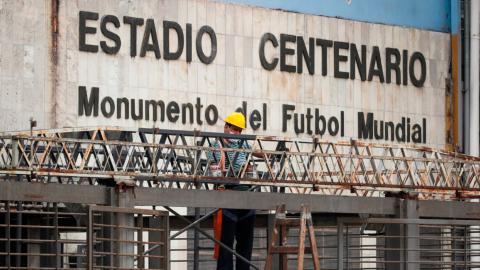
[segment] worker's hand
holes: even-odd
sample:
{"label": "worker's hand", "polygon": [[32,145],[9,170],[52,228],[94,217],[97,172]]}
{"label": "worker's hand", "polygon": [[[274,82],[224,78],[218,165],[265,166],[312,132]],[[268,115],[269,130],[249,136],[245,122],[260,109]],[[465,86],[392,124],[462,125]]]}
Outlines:
{"label": "worker's hand", "polygon": [[271,155],[272,154],[266,153],[262,153],[260,149],[254,149],[253,152],[253,156],[256,157],[261,158],[265,158],[265,156],[267,160],[270,159]]}

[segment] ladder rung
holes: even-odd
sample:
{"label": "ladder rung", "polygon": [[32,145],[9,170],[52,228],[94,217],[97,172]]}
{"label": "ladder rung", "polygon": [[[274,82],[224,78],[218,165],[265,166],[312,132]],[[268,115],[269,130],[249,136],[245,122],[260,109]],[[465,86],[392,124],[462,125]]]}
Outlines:
{"label": "ladder rung", "polygon": [[300,219],[298,218],[287,218],[283,219],[284,218],[280,219],[276,219],[275,224],[275,225],[280,226],[300,226]]}
{"label": "ladder rung", "polygon": [[[297,254],[298,252],[298,246],[273,246],[275,247],[271,247],[271,249],[270,253],[277,254]],[[312,252],[311,247],[305,247],[304,251],[306,254],[309,253],[311,254]]]}

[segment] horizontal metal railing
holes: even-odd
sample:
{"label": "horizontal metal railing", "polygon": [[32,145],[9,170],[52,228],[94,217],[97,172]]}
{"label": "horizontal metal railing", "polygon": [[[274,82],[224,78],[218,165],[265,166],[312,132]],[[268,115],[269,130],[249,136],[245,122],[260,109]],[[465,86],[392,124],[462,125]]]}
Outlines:
{"label": "horizontal metal railing", "polygon": [[[81,252],[81,248],[86,246],[85,233],[86,235],[86,227],[78,227],[76,223],[69,223],[65,221],[74,217],[86,216],[86,213],[73,213],[60,211],[59,207],[59,203],[49,203],[42,208],[34,207],[18,202],[14,204],[6,201],[0,211],[0,216],[2,220],[0,230],[3,236],[0,240],[0,244],[3,248],[0,254],[0,261],[5,262],[0,264],[0,269],[70,269],[69,264],[70,257],[82,265],[81,260],[85,259],[86,255]],[[76,236],[71,238],[72,233]],[[15,206],[20,208],[11,208]]]}
{"label": "horizontal metal railing", "polygon": [[[476,220],[466,221],[468,220],[408,219],[369,218],[339,218],[338,223],[337,246],[337,269],[388,269],[394,265],[403,269],[468,269],[480,267],[480,235],[480,222]],[[381,231],[373,231],[353,230],[351,228],[363,224],[376,224],[384,226]],[[395,225],[394,230],[387,233],[385,226]]]}
{"label": "horizontal metal railing", "polygon": [[[41,208],[31,207],[30,203],[3,201],[0,210],[0,269],[70,269],[74,268],[87,269],[122,269],[121,265],[131,265],[131,269],[168,269],[168,253],[169,243],[168,212],[164,211],[133,208],[111,207],[95,205],[89,205],[85,208],[79,208],[77,212],[71,212],[65,204],[59,202],[47,203]],[[156,245],[162,246],[154,254],[142,255],[143,249]],[[125,215],[129,215],[130,224],[125,225]]]}

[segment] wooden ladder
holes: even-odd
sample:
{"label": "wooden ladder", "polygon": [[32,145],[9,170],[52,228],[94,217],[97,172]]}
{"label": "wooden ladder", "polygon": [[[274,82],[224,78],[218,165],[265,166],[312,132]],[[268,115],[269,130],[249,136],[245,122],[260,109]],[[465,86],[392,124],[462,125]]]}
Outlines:
{"label": "wooden ladder", "polygon": [[[277,205],[274,227],[268,252],[267,260],[265,266],[265,270],[271,270],[274,254],[281,254],[282,262],[282,270],[288,270],[287,254],[298,254],[297,263],[297,270],[302,270],[304,266],[304,253],[311,253],[313,258],[314,266],[314,270],[320,270],[320,267],[317,249],[315,237],[309,205],[302,205],[300,218],[286,218],[285,209],[285,204]],[[299,234],[299,246],[291,246],[287,245],[287,227],[295,227],[300,227]],[[305,238],[307,229],[309,235],[310,247],[305,247]],[[280,246],[275,246],[279,231],[282,237]]]}

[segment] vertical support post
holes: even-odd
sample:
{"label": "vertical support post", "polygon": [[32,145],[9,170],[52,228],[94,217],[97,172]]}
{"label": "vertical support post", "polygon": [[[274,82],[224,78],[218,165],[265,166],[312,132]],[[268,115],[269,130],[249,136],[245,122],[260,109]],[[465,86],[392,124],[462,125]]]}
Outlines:
{"label": "vertical support post", "polygon": [[[470,24],[471,28],[470,33],[470,99],[470,150],[469,154],[473,156],[479,156],[480,152],[480,136],[478,130],[479,130],[480,112],[480,106],[479,102],[480,96],[480,79],[478,75],[479,74],[480,48],[480,20],[479,15],[480,9],[480,5],[479,1],[472,0],[470,5],[471,9]],[[453,45],[456,38],[452,34],[452,59],[454,51]],[[479,256],[474,256],[472,260],[479,262]],[[459,17],[457,21],[461,21]],[[458,30],[454,29],[451,30]]]}
{"label": "vertical support post", "polygon": [[337,223],[337,270],[343,270],[343,259],[344,255],[343,248],[343,222],[339,221]]}
{"label": "vertical support post", "polygon": [[[133,188],[123,188],[117,189],[119,193],[118,196],[118,203],[119,207],[134,208],[134,199]],[[134,227],[134,214],[117,213],[118,219],[118,225],[122,227]],[[117,242],[118,250],[118,254],[134,254],[134,242]],[[134,256],[119,256],[119,268],[134,268]],[[123,240],[134,241],[134,230],[131,229],[119,228],[119,240]]]}
{"label": "vertical support post", "polygon": [[7,256],[6,260],[7,268],[9,270],[11,269],[11,216],[10,205],[9,201],[5,201],[6,214],[7,228],[7,233],[6,231],[7,239],[7,248],[6,246],[7,252]]}
{"label": "vertical support post", "polygon": [[463,131],[461,127],[460,130],[463,135],[460,142],[461,148],[465,154],[469,154],[470,147],[469,143],[470,129],[470,114],[469,116],[470,108],[470,68],[470,5],[470,1],[466,0],[463,3],[464,9],[463,13],[464,19],[464,34],[462,38],[463,39],[464,49],[463,65],[464,67],[464,85],[462,93],[464,98],[462,98],[463,104],[462,109],[463,121],[459,123],[463,126]]}
{"label": "vertical support post", "polygon": [[163,263],[162,265],[163,269],[170,270],[170,259],[169,261],[170,255],[170,245],[169,234],[170,230],[169,225],[169,217],[167,216],[165,217],[163,217],[165,226],[165,230],[163,233],[164,239],[163,237],[163,242],[164,244],[162,249],[163,255],[164,256]]}
{"label": "vertical support post", "polygon": [[453,268],[456,269],[456,264],[457,258],[456,249],[457,245],[456,240],[457,233],[456,232],[456,226],[454,226],[452,227],[453,243]]}
{"label": "vertical support post", "polygon": [[[288,245],[287,240],[287,226],[281,226],[280,235],[280,241],[282,246],[286,246]],[[288,259],[287,254],[281,254],[280,259],[281,270],[287,270],[288,268]],[[274,269],[276,269],[275,267]]]}
{"label": "vertical support post", "polygon": [[87,253],[86,255],[87,269],[93,269],[94,262],[93,261],[93,248],[94,250],[93,243],[93,228],[94,224],[93,219],[93,212],[90,208],[90,206],[87,206]]}
{"label": "vertical support post", "polygon": [[404,235],[403,242],[404,246],[403,253],[404,262],[403,263],[403,268],[404,270],[408,270],[409,265],[408,262],[408,257],[407,252],[408,254],[407,247],[407,226],[404,225],[403,228],[403,237]]}
{"label": "vertical support post", "polygon": [[[106,255],[96,259],[96,260],[99,265],[108,266],[114,266],[114,255]],[[107,194],[107,206],[117,206],[115,197],[116,196],[114,188],[109,187],[106,192]],[[100,233],[102,238],[114,239],[115,235],[115,228],[109,227],[102,227]],[[113,247],[114,243],[113,241],[102,241],[102,246],[97,248],[101,251],[108,253],[114,253]],[[103,212],[102,214],[103,224],[114,225],[114,213],[110,212]]]}
{"label": "vertical support post", "polygon": [[138,214],[137,217],[137,221],[139,229],[137,235],[137,242],[138,240],[137,247],[137,257],[138,259],[137,268],[142,269],[144,268],[144,262],[143,251],[144,253],[143,244],[143,216],[142,214]]}
{"label": "vertical support post", "polygon": [[301,212],[300,222],[299,237],[298,253],[297,260],[297,269],[303,270],[304,264],[305,243],[306,227],[306,219],[308,208],[309,207],[303,204],[302,203]]}
{"label": "vertical support post", "polygon": [[[406,240],[406,244],[407,256],[406,260],[407,264],[407,268],[410,270],[420,270],[420,263],[407,263],[414,261],[420,261],[420,252],[418,251],[420,247],[420,240],[418,237],[420,234],[420,226],[417,224],[406,224],[406,236],[405,234]],[[405,217],[408,219],[419,219],[418,204],[417,200],[406,199],[404,202],[405,204]]]}
{"label": "vertical support post", "polygon": [[115,261],[114,266],[118,267],[116,268],[120,267],[120,255],[119,257],[120,249],[119,244],[120,244],[119,240],[121,239],[120,234],[120,230],[119,226],[120,222],[120,215],[119,213],[115,213],[115,218],[116,220],[115,225],[116,223],[115,232],[115,239],[116,239],[114,251],[115,255]]}
{"label": "vertical support post", "polygon": [[467,268],[468,260],[468,226],[464,226],[464,259],[465,269],[469,269]]}
{"label": "vertical support post", "polygon": [[[464,97],[458,93],[462,91],[462,41],[461,34],[462,36],[461,25],[461,0],[449,0],[450,4],[451,14],[451,79],[447,88],[445,102],[446,100],[446,116],[445,120],[446,134],[446,150],[453,151],[455,147],[461,140],[460,131],[462,133],[461,126],[463,115],[459,113],[459,109],[463,102],[460,98]],[[478,77],[478,73],[474,76]],[[477,127],[477,134],[478,132],[478,125]]]}
{"label": "vertical support post", "polygon": [[[308,215],[306,220],[309,236],[310,243],[312,256],[313,261],[315,270],[321,270],[320,265],[319,258],[315,236],[315,235],[311,213],[309,207],[309,205],[307,205],[307,209]],[[347,259],[348,257],[348,243],[347,245]],[[348,228],[347,230],[347,238],[348,236]],[[347,268],[348,270],[348,265]]]}
{"label": "vertical support post", "polygon": [[[149,230],[148,235],[149,242],[164,242],[164,240],[162,236],[162,232],[156,231],[150,231]],[[149,227],[152,228],[161,228],[162,221],[163,217],[161,216],[156,216],[152,217],[149,217]],[[161,260],[158,258],[149,257],[148,260],[149,264],[149,268],[154,269],[165,269],[164,266],[161,266]],[[149,254],[149,255],[158,256],[164,255],[166,254],[162,254],[163,248],[159,248],[152,250]],[[149,248],[153,247],[149,244]]]}
{"label": "vertical support post", "polygon": [[[469,155],[474,156],[479,156],[480,152],[480,137],[479,133],[480,107],[479,101],[480,97],[480,79],[478,75],[479,73],[480,57],[480,18],[479,14],[480,10],[480,2],[478,1],[470,0],[470,10],[471,14],[470,19],[470,84],[470,113],[470,129],[469,144],[470,148]],[[478,231],[480,228],[479,226],[472,226],[471,230],[476,231],[469,236],[477,240],[480,235]],[[471,258],[472,263],[480,263],[480,256],[476,255],[472,255]],[[471,245],[471,250],[476,250],[480,249],[480,246],[476,240],[477,243]],[[475,267],[471,269],[480,269],[480,267]],[[474,202],[478,202],[478,199],[475,199]],[[454,40],[452,37],[452,44]]]}
{"label": "vertical support post", "polygon": [[55,202],[54,205],[55,215],[54,213],[54,218],[53,222],[54,228],[55,252],[55,259],[54,261],[55,269],[58,270],[60,261],[60,259],[58,255],[60,246],[59,245],[59,241],[58,236],[59,238],[58,221],[58,203]]}
{"label": "vertical support post", "polygon": [[[30,148],[30,155],[31,161],[30,163],[32,168],[33,168],[34,156],[34,141],[32,138]],[[37,123],[37,121],[34,121],[32,116],[31,118],[30,116],[30,136],[33,137],[33,127],[36,127]],[[33,174],[32,175],[33,177]]]}
{"label": "vertical support post", "polygon": [[347,222],[346,227],[346,269],[349,270],[349,226]]}
{"label": "vertical support post", "polygon": [[[21,250],[21,246],[22,242],[19,240],[22,239],[22,229],[21,227],[17,227],[16,230],[16,240],[17,238],[15,251],[17,254],[15,257],[15,266],[17,267],[21,267],[21,255],[17,255],[23,252]],[[17,222],[16,220],[17,226],[20,226],[21,226],[23,222],[22,219],[22,215],[21,211],[23,211],[23,201],[17,201]],[[22,180],[22,176],[18,175],[16,177],[16,181],[20,181]]]}
{"label": "vertical support post", "polygon": [[[195,230],[194,233],[194,264],[193,269],[195,270],[199,270],[199,234],[197,230]],[[196,207],[195,208],[195,221],[199,219],[200,217],[200,208]],[[196,227],[199,228],[199,224],[197,224]],[[196,186],[197,190],[199,187],[200,186]]]}
{"label": "vertical support post", "polygon": [[[193,269],[195,270],[199,270],[199,234],[198,230],[194,230],[194,262]],[[198,167],[197,169],[198,160],[200,157],[198,151],[195,151],[195,163],[194,170],[195,170],[194,174],[196,175],[197,171]],[[195,221],[196,221],[201,218],[200,217],[200,209],[199,207],[195,207]],[[197,145],[201,145],[196,141],[197,131],[195,128],[194,135],[194,143]],[[195,180],[195,186],[196,190],[201,188],[201,184],[196,182],[196,177]],[[197,224],[196,227],[200,229],[200,224]]]}
{"label": "vertical support post", "polygon": [[[38,226],[36,227],[29,227],[27,230],[27,235],[28,239],[41,239],[41,230],[40,226],[42,222],[41,218],[34,218],[32,217],[28,219],[28,225],[31,226]],[[41,267],[40,263],[41,257],[39,256],[28,256],[27,259],[27,267],[29,267],[32,269],[39,268]],[[40,243],[33,243],[27,245],[27,253],[34,253],[38,254],[42,252]]]}
{"label": "vertical support post", "polygon": [[[156,174],[156,154],[155,137],[157,129],[155,128],[155,124],[153,125],[152,136],[153,137],[152,139],[154,147],[153,145],[152,150],[153,154],[152,161],[152,169],[153,167],[152,173]],[[155,180],[155,175],[154,178],[153,180]]]}
{"label": "vertical support post", "polygon": [[[6,237],[7,232],[7,228],[6,226],[2,226],[2,228],[0,228],[0,238],[4,240],[0,242],[0,253],[5,254],[6,252],[6,243],[7,235]],[[6,264],[6,256],[4,255],[2,256],[0,256],[0,267],[1,267],[5,268]],[[6,213],[0,213],[0,224],[5,225],[7,224],[5,219],[6,217]],[[0,200],[0,204],[4,202]],[[7,201],[5,201],[5,204],[9,202]]]}
{"label": "vertical support post", "polygon": [[[271,236],[267,238],[268,245],[267,258],[265,266],[265,269],[271,269],[275,261],[277,264],[277,268],[273,268],[274,269],[279,269],[279,267],[278,260],[273,261],[274,255],[274,253],[272,253],[272,248],[276,245],[279,231],[278,228],[279,227],[276,223],[275,220],[278,215],[278,214],[285,213],[285,205],[277,205],[275,217],[273,222],[270,222],[270,218],[269,221],[269,228],[268,235]],[[271,223],[273,223],[272,227]]]}
{"label": "vertical support post", "polygon": [[[404,236],[404,225],[400,224],[385,224],[385,233],[386,237],[385,242],[385,248],[387,249],[385,252],[385,261],[396,261],[400,263],[385,263],[385,268],[390,270],[399,270],[404,268],[403,263],[405,252],[399,251],[404,248],[404,241],[397,236]],[[401,199],[397,199],[396,204],[396,213],[394,218],[404,218],[404,213],[403,209],[404,201]],[[389,249],[396,249],[394,250],[387,250]],[[388,238],[392,236],[394,238]]]}
{"label": "vertical support post", "polygon": [[[194,230],[194,270],[199,270],[199,244],[200,246],[199,239],[199,234],[198,230]],[[195,220],[196,222],[199,218],[200,220],[200,209],[199,207],[195,207]],[[202,188],[201,187],[201,184],[199,185],[197,184],[195,188],[198,189]],[[200,228],[200,224],[197,224],[196,227],[199,228]],[[196,165],[198,163],[197,159],[195,161]],[[196,158],[197,158],[197,154],[196,153]],[[196,166],[195,169],[196,171]]]}
{"label": "vertical support post", "polygon": [[12,156],[11,165],[12,167],[16,167],[18,166],[19,158],[19,149],[18,145],[19,143],[18,139],[13,139],[12,137]]}
{"label": "vertical support post", "polygon": [[[272,236],[274,232],[275,228],[275,222],[276,214],[269,214],[268,217],[267,239],[267,252],[270,252],[269,251],[271,247]],[[288,264],[288,262],[284,262],[282,258],[283,256],[278,254],[274,254],[270,255],[267,253],[267,256],[272,256],[272,260],[271,269],[278,269],[287,270],[279,267],[283,267]],[[286,233],[285,236],[284,236],[280,234],[280,238],[275,241],[273,245],[279,246],[281,242],[283,246],[283,238],[286,237]],[[279,233],[283,233],[281,229]],[[278,212],[279,211],[277,206],[277,214]],[[282,241],[279,240],[282,239]]]}

